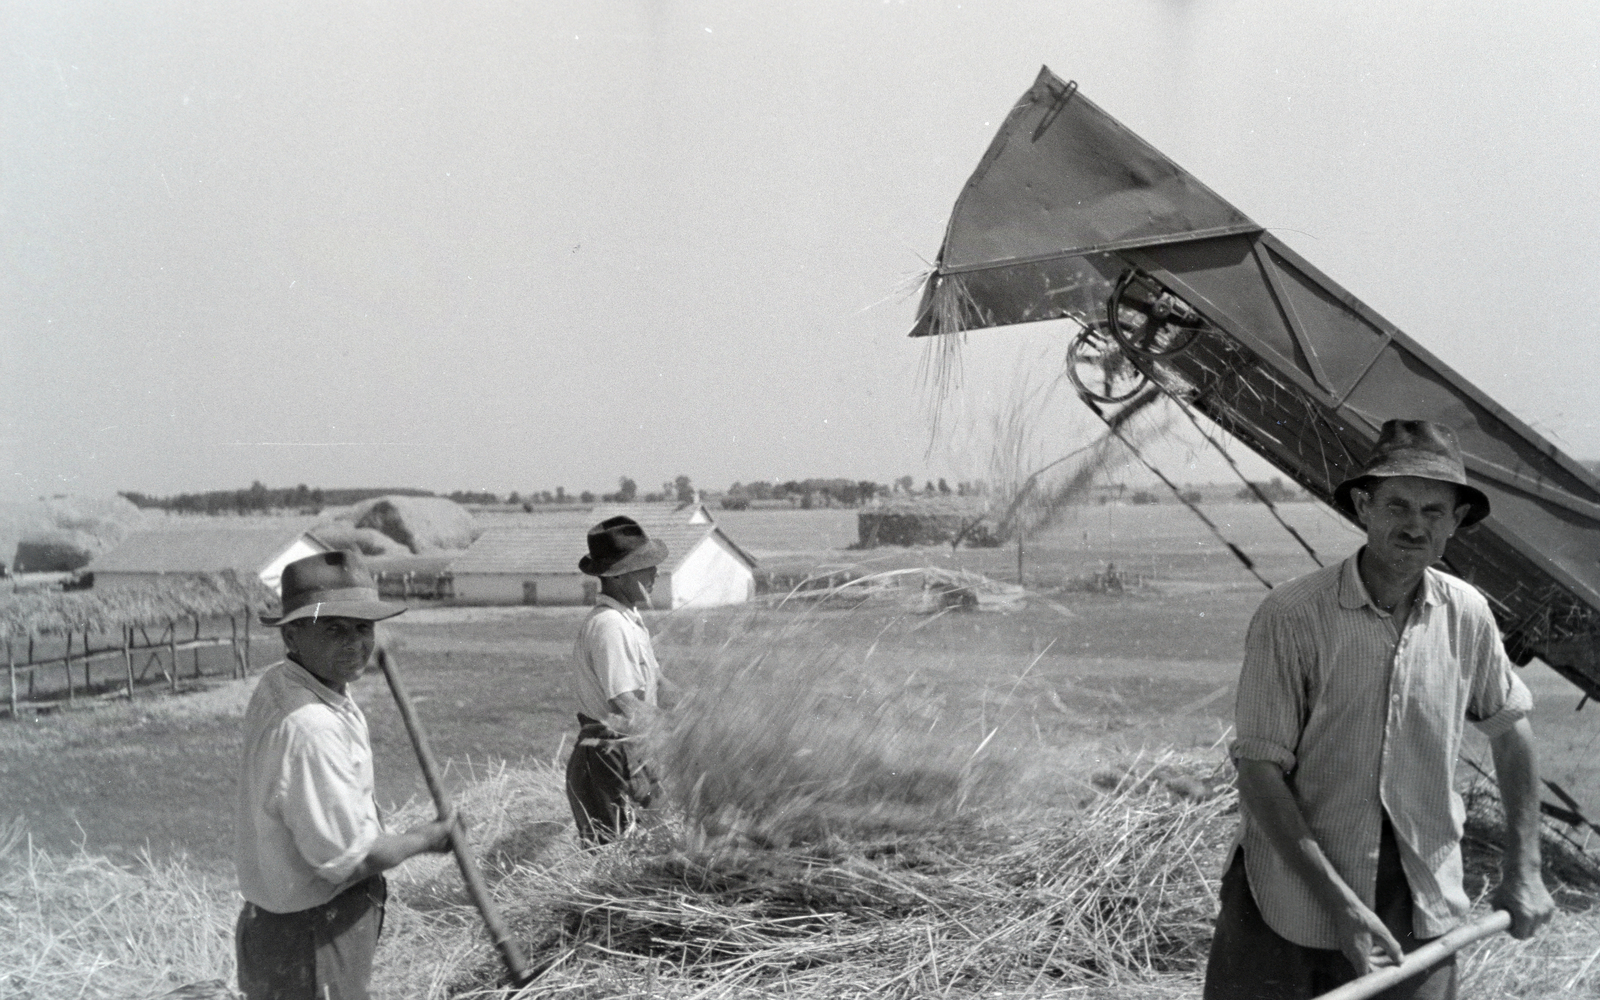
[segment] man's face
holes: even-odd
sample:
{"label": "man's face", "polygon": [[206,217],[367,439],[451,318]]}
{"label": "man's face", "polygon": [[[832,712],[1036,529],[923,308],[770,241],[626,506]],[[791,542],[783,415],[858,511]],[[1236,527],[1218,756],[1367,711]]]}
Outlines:
{"label": "man's face", "polygon": [[347,684],[359,678],[364,671],[375,649],[375,625],[372,621],[340,617],[319,617],[314,619],[299,619],[284,626],[282,632],[285,646],[307,670],[336,690],[343,690]]}
{"label": "man's face", "polygon": [[1469,504],[1458,504],[1456,487],[1448,483],[1416,477],[1393,477],[1382,480],[1371,492],[1359,489],[1352,492],[1352,497],[1358,518],[1366,528],[1368,553],[1387,568],[1404,575],[1419,574],[1442,557],[1447,543],[1470,508]]}
{"label": "man's face", "polygon": [[616,575],[615,579],[620,590],[633,605],[645,603],[645,597],[652,589],[657,577],[657,567],[653,566]]}

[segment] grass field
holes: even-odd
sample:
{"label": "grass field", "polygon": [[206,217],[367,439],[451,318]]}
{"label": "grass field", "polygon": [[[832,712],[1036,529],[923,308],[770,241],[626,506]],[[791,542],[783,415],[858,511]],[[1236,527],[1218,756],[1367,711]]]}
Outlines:
{"label": "grass field", "polygon": [[[1124,774],[1160,758],[1210,789],[1220,775],[1244,628],[1265,590],[1192,516],[1177,506],[1083,507],[1025,549],[1024,574],[1030,598],[1010,613],[922,613],[911,593],[817,606],[802,601],[650,616],[664,669],[690,688],[720,683],[724,666],[763,654],[807,671],[826,667],[825,710],[845,714],[862,706],[896,704],[942,746],[965,754],[979,747],[1012,769],[1001,811],[1077,810]],[[61,857],[79,851],[129,864],[144,851],[227,882],[238,721],[252,682],[215,683],[204,690],[0,725],[0,821],[23,815],[35,845]],[[483,780],[504,768],[550,775],[575,731],[564,671],[582,609],[526,608],[481,609],[418,606],[384,629],[453,788],[481,797]],[[871,571],[930,563],[1015,580],[1015,550],[843,550],[855,531],[837,512],[731,511],[721,519],[729,534],[768,560]],[[1561,782],[1590,814],[1600,813],[1599,730],[1589,712],[1573,713],[1578,693],[1548,669],[1533,664],[1524,673],[1540,702],[1534,721],[1546,775]],[[415,811],[424,792],[409,743],[381,678],[369,675],[352,688],[371,724],[381,803]],[[1313,567],[1310,557],[1257,506],[1224,505],[1212,516],[1275,583]],[[1352,531],[1314,505],[1297,503],[1284,510],[1326,562],[1341,558],[1358,544]],[[1077,582],[1111,564],[1145,582],[1122,593],[1087,592]],[[537,816],[541,844],[566,822],[557,796]],[[254,653],[258,665],[276,658],[265,645]]]}

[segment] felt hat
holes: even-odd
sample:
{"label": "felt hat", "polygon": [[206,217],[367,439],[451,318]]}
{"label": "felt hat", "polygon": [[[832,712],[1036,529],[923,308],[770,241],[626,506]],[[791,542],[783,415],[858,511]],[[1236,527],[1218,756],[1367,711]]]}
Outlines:
{"label": "felt hat", "polygon": [[1351,491],[1357,488],[1369,488],[1376,480],[1404,476],[1436,480],[1457,485],[1460,501],[1471,507],[1461,522],[1462,527],[1477,523],[1491,512],[1486,494],[1468,484],[1457,436],[1451,427],[1430,421],[1392,419],[1384,423],[1372,454],[1361,472],[1339,484],[1334,493],[1334,502],[1339,509],[1355,517]]}
{"label": "felt hat", "polygon": [[668,552],[667,546],[662,541],[649,539],[644,530],[634,519],[620,515],[606,519],[590,529],[587,535],[588,555],[581,558],[578,565],[581,572],[588,575],[608,577],[658,565],[666,559]]}
{"label": "felt hat", "polygon": [[355,553],[335,549],[303,558],[286,565],[281,576],[282,614],[276,617],[263,615],[260,620],[264,625],[278,626],[300,618],[339,617],[375,621],[391,618],[403,612],[404,606],[381,601],[374,579]]}

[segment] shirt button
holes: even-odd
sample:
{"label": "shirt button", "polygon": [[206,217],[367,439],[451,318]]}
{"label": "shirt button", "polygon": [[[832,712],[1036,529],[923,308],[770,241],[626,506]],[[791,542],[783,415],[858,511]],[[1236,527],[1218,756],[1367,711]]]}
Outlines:
{"label": "shirt button", "polygon": [[1399,694],[1393,694],[1391,700],[1393,703],[1398,704],[1401,700]]}

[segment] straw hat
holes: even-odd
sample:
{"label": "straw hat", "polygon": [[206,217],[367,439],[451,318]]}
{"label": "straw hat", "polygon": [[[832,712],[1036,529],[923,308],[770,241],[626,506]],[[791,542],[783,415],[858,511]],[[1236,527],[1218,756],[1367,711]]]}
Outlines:
{"label": "straw hat", "polygon": [[1461,528],[1476,523],[1491,513],[1486,494],[1468,484],[1456,432],[1448,426],[1424,420],[1392,420],[1384,423],[1373,452],[1361,472],[1339,484],[1334,493],[1334,502],[1339,509],[1354,517],[1355,511],[1351,496],[1352,489],[1373,487],[1375,481],[1391,477],[1408,476],[1445,482],[1457,485],[1460,501],[1471,507],[1461,522]]}

